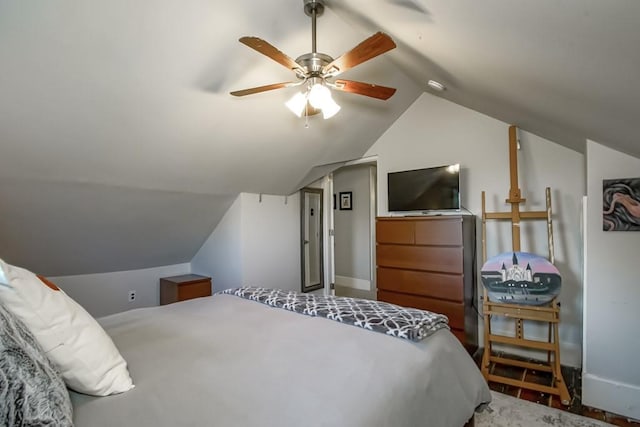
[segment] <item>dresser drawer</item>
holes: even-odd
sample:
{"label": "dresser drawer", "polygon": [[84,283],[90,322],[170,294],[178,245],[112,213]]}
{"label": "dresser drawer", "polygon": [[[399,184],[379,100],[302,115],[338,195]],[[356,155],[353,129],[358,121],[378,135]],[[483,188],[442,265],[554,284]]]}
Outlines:
{"label": "dresser drawer", "polygon": [[384,290],[438,298],[460,302],[463,302],[463,276],[410,270],[395,269],[380,267],[377,270],[377,287]]}
{"label": "dresser drawer", "polygon": [[383,267],[391,267],[445,273],[463,274],[463,248],[457,247],[406,246],[396,245],[378,244],[376,250],[377,265]]}
{"label": "dresser drawer", "polygon": [[407,221],[385,220],[378,220],[376,223],[376,241],[379,243],[408,244],[415,244],[415,229],[414,222]]}
{"label": "dresser drawer", "polygon": [[460,218],[443,218],[432,220],[419,220],[415,221],[415,243],[418,245],[439,245],[462,246],[462,222]]}
{"label": "dresser drawer", "polygon": [[382,290],[378,290],[378,300],[387,302],[407,307],[411,307],[431,311],[435,313],[440,313],[446,315],[449,319],[449,324],[451,328],[460,329],[464,329],[464,304],[418,296],[389,292]]}

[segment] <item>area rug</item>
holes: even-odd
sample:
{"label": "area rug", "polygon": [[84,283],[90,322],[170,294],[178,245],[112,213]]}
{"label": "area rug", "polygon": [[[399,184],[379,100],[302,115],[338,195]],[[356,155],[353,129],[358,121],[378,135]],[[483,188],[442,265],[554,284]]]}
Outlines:
{"label": "area rug", "polygon": [[492,402],[481,413],[476,413],[475,422],[475,427],[548,427],[552,426],[587,427],[601,427],[612,426],[611,424],[531,402],[520,399],[492,391]]}

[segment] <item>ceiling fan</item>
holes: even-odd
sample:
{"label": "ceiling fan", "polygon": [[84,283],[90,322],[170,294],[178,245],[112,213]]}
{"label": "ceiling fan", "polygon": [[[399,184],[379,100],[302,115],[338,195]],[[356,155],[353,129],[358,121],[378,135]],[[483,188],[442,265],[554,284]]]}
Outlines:
{"label": "ceiling fan", "polygon": [[234,91],[229,94],[239,97],[287,87],[303,86],[304,90],[293,97],[285,104],[299,117],[312,115],[322,112],[325,119],[330,118],[341,109],[331,97],[330,89],[362,95],[383,100],[389,99],[397,89],[373,84],[335,78],[340,74],[360,64],[384,53],[396,47],[395,42],[387,34],[379,32],[366,39],[349,51],[335,59],[327,54],[316,52],[316,18],[324,12],[324,0],[304,0],[304,13],[312,19],[312,52],[300,56],[294,60],[267,42],[257,37],[246,36],[239,39],[240,42],[277,62],[295,73],[297,81],[283,82]]}

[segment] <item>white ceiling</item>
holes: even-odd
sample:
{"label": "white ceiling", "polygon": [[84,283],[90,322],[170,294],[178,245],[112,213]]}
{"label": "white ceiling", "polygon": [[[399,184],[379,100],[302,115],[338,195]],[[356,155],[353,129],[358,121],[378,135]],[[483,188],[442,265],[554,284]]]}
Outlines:
{"label": "white ceiling", "polygon": [[[345,73],[342,77],[398,88],[397,93],[387,102],[346,93],[333,94],[342,109],[334,119],[310,118],[308,128],[282,105],[296,90],[290,88],[239,98],[230,97],[228,91],[290,80],[293,75],[280,65],[237,42],[244,34],[263,38],[293,58],[311,50],[310,19],[302,12],[303,0],[273,0],[269,2],[196,0],[72,1],[0,0],[0,180],[0,257],[53,275],[145,267],[189,260],[213,228],[236,193],[243,192],[291,194],[317,166],[360,157],[425,89],[429,78],[445,83],[447,90],[438,95],[582,152],[587,137],[640,158],[640,145],[634,128],[640,108],[640,29],[640,3],[636,0],[499,0],[326,0],[327,8],[318,21],[318,50],[336,58],[379,29],[393,36],[398,48]],[[141,244],[139,234],[154,235],[153,245],[169,247],[176,235],[165,230],[169,220],[181,226],[186,238],[171,255],[150,255],[152,243]],[[78,234],[67,244],[54,232],[34,253],[31,232],[51,226]],[[158,200],[156,206],[172,215],[154,224],[148,217],[162,214],[143,201],[134,207],[139,214],[120,220],[117,211],[127,212],[131,200],[142,194],[140,200]],[[41,195],[50,189],[66,202],[55,204],[57,221],[48,222],[52,199]],[[94,207],[91,221],[83,220],[86,204]],[[194,222],[205,205],[212,216]],[[103,242],[111,241],[100,250],[81,250]],[[115,209],[102,212],[107,200]],[[46,256],[56,251],[55,263]]]}

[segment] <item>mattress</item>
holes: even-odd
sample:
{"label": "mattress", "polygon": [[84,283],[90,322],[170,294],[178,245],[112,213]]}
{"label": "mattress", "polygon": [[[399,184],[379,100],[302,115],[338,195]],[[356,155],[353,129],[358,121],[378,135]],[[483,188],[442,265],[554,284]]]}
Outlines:
{"label": "mattress", "polygon": [[445,328],[418,342],[398,338],[318,317],[311,317],[228,295],[215,295],[164,306],[133,310],[99,319],[128,363],[136,387],[126,393],[105,397],[94,397],[71,392],[75,426],[80,427],[125,426],[279,426],[342,426],[355,427],[396,426],[461,427],[473,414],[475,408],[491,399],[488,387],[477,367],[456,338]]}

